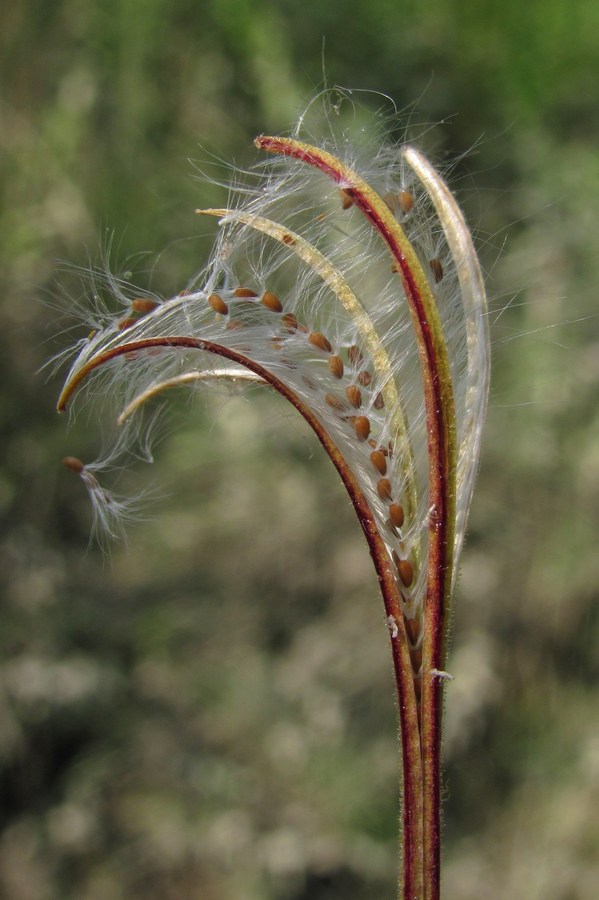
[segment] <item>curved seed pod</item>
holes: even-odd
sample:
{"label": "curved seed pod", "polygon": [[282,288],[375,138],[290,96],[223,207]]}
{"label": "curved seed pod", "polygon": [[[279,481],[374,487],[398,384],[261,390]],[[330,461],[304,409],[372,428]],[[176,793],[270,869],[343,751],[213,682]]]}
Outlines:
{"label": "curved seed pod", "polygon": [[[423,896],[423,884],[438,885],[439,851],[439,756],[443,680],[429,674],[445,671],[446,625],[477,465],[488,386],[488,337],[482,276],[465,222],[445,184],[421,154],[410,146],[392,154],[376,151],[360,166],[342,138],[335,153],[297,139],[261,136],[256,146],[282,158],[256,170],[257,187],[240,189],[237,207],[203,211],[221,220],[211,260],[184,293],[133,309],[137,314],[96,330],[80,347],[58,403],[63,410],[80,384],[105,376],[102,391],[119,399],[123,424],[154,397],[178,385],[213,382],[268,384],[284,396],[309,423],[339,472],[351,498],[370,549],[384,598],[399,697],[404,775],[404,896]],[[108,496],[98,484],[96,470],[71,457],[64,464],[81,476],[98,503]]]}

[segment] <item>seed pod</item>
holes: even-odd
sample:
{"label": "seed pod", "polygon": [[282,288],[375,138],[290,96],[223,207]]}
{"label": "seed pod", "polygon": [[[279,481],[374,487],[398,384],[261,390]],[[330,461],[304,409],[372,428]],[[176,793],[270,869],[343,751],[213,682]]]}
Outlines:
{"label": "seed pod", "polygon": [[283,306],[277,295],[271,292],[267,291],[262,295],[261,302],[262,304],[271,311],[279,313],[282,312]]}
{"label": "seed pod", "polygon": [[391,500],[391,492],[392,488],[390,480],[387,478],[381,478],[377,483],[376,487],[377,493],[381,500],[386,501]]}
{"label": "seed pod", "polygon": [[403,526],[405,518],[404,510],[402,505],[398,503],[392,503],[389,508],[389,518],[394,527],[400,528]]}
{"label": "seed pod", "polygon": [[370,455],[370,459],[374,466],[378,471],[381,475],[385,475],[387,470],[387,464],[386,459],[384,455],[381,451],[377,449],[372,451]]}
{"label": "seed pod", "polygon": [[332,346],[330,342],[322,333],[316,332],[311,332],[308,337],[309,342],[314,346],[323,351],[329,353],[332,351]]}
{"label": "seed pod", "polygon": [[339,379],[343,378],[344,370],[344,365],[341,357],[335,355],[328,358],[328,365],[329,369],[334,376]]}
{"label": "seed pod", "polygon": [[369,437],[370,431],[370,424],[369,419],[365,416],[360,416],[355,419],[354,425],[355,433],[359,440],[364,441]]}
{"label": "seed pod", "polygon": [[216,312],[222,315],[227,315],[229,310],[227,305],[218,293],[212,293],[208,298],[208,303],[212,308]]}
{"label": "seed pod", "polygon": [[346,394],[347,398],[351,405],[355,408],[359,408],[362,403],[362,395],[360,390],[356,385],[351,385],[346,388]]}

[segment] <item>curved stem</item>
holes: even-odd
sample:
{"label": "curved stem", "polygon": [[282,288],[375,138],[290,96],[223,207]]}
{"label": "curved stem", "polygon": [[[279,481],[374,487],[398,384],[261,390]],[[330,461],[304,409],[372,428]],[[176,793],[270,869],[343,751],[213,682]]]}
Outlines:
{"label": "curved stem", "polygon": [[403,767],[403,889],[405,898],[418,898],[422,896],[423,813],[422,790],[422,766],[417,711],[408,643],[402,624],[401,600],[392,563],[367,501],[352,470],[319,419],[297,395],[271,372],[253,360],[232,349],[213,342],[184,336],[170,336],[128,342],[99,353],[90,359],[68,380],[58,401],[58,411],[64,411],[70,399],[78,387],[89,374],[103,364],[126,354],[153,348],[188,348],[213,353],[239,364],[253,372],[274,388],[294,406],[313,430],[336,468],[349,494],[368,544],[377,574],[387,616],[399,626],[391,633],[391,644],[400,715]]}
{"label": "curved stem", "polygon": [[187,372],[160,382],[156,382],[136,396],[126,405],[117,418],[117,424],[122,425],[144,404],[161,393],[174,388],[199,382],[207,383],[221,379],[226,380],[232,383],[239,382],[258,384],[264,384],[263,380],[258,376],[244,368],[240,369],[219,370],[215,372],[207,370],[201,371]]}
{"label": "curved stem", "polygon": [[[464,419],[458,439],[457,478],[462,499],[456,514],[455,558],[459,556],[463,541],[476,470],[473,460],[478,460],[482,433],[482,426],[488,399],[490,375],[490,340],[486,297],[483,276],[468,226],[456,201],[446,184],[426,158],[415,147],[407,146],[401,149],[401,156],[411,168],[429,195],[441,224],[454,263],[459,284],[463,311],[467,356],[467,376],[464,406]],[[455,587],[457,572],[454,568],[453,583]]]}
{"label": "curved stem", "polygon": [[401,278],[411,315],[419,352],[422,373],[428,437],[429,479],[428,564],[423,641],[421,736],[423,779],[424,834],[423,881],[425,900],[438,900],[440,888],[440,756],[442,713],[442,680],[432,673],[442,669],[445,651],[445,624],[452,583],[456,496],[456,432],[452,382],[446,346],[436,305],[429,283],[416,254],[401,227],[381,197],[356,173],[331,154],[305,143],[285,138],[261,136],[255,142],[258,148],[294,158],[319,169],[339,185],[387,244]]}

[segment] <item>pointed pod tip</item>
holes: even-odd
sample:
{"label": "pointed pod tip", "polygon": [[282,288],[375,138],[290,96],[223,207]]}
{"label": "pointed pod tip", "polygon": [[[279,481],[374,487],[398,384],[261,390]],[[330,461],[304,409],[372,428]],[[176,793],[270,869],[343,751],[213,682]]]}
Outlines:
{"label": "pointed pod tip", "polygon": [[268,152],[279,152],[281,148],[281,143],[284,139],[268,135],[262,134],[255,138],[254,144],[258,150],[265,150]]}
{"label": "pointed pod tip", "polygon": [[195,215],[205,215],[217,217],[222,217],[228,215],[230,211],[226,209],[212,208],[205,209],[195,209]]}

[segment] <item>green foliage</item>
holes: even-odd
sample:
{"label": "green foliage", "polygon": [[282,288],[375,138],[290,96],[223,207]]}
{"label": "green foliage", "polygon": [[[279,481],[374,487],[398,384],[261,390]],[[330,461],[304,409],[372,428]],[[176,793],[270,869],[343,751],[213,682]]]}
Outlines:
{"label": "green foliage", "polygon": [[[458,594],[447,716],[446,897],[594,898],[599,866],[596,806],[599,778],[597,716],[599,440],[598,435],[599,330],[597,316],[599,185],[597,154],[597,3],[587,0],[572,3],[370,2],[307,5],[296,0],[209,3],[66,0],[3,5],[0,109],[1,351],[3,453],[0,465],[2,600],[0,751],[3,810],[0,843],[0,894],[19,900],[174,898],[310,900],[394,896],[397,781],[393,700],[383,616],[366,551],[333,471],[302,425],[270,397],[226,400],[218,394],[174,417],[172,433],[158,448],[156,476],[140,471],[139,481],[166,484],[168,497],[107,561],[87,545],[89,512],[78,483],[58,466],[66,452],[91,459],[97,447],[97,423],[82,415],[68,436],[52,411],[58,382],[39,370],[56,346],[48,341],[59,320],[79,336],[86,328],[70,320],[62,288],[80,296],[79,274],[59,274],[61,258],[85,266],[110,248],[111,266],[156,290],[182,287],[205,256],[210,225],[194,219],[193,208],[226,202],[223,191],[196,182],[188,157],[222,177],[216,158],[250,160],[253,135],[289,126],[322,79],[322,41],[327,81],[386,92],[411,112],[413,125],[447,119],[424,137],[440,156],[457,157],[455,181],[478,232],[494,301],[495,368],[489,428]],[[347,622],[339,598],[351,600],[356,614]]]}

